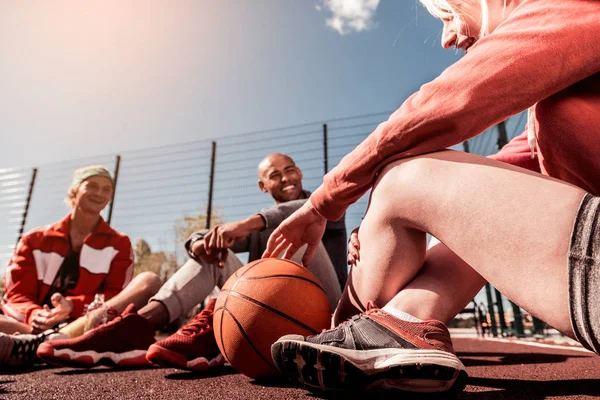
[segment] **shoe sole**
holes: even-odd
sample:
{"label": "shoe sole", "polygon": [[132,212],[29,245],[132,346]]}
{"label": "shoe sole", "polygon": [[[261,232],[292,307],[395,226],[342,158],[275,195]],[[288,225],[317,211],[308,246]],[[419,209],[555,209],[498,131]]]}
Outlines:
{"label": "shoe sole", "polygon": [[187,360],[187,358],[180,354],[155,344],[150,346],[146,355],[147,361],[160,366],[196,372],[201,372],[224,365],[225,361],[223,356],[219,353],[216,357],[210,360],[204,357],[199,357],[192,360]]}
{"label": "shoe sole", "polygon": [[57,349],[43,342],[38,348],[37,353],[38,357],[44,361],[53,365],[66,366],[80,368],[90,368],[103,365],[103,366],[120,367],[126,368],[133,367],[148,367],[152,365],[146,359],[146,350],[134,350],[122,353],[106,352],[99,353],[91,350],[87,351],[79,352],[68,349]]}
{"label": "shoe sole", "polygon": [[367,390],[365,391],[398,390],[410,392],[429,393],[447,392],[458,393],[464,389],[468,376],[462,363],[456,356],[446,352],[435,350],[381,349],[364,351],[350,350],[292,340],[276,341],[272,347],[272,356],[279,371],[290,378],[299,382],[307,388],[325,392],[334,391]]}

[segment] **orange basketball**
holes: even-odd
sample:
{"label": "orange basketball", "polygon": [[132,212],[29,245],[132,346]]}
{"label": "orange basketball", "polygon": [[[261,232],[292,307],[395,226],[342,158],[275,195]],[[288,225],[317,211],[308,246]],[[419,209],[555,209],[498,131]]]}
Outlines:
{"label": "orange basketball", "polygon": [[331,314],[329,302],[323,288],[316,277],[304,267],[292,261],[272,258],[255,261],[238,270],[229,278],[222,288],[217,300],[214,313],[214,327],[216,340],[222,354],[231,365],[240,372],[252,378],[261,378],[278,374],[271,357],[271,345],[282,336],[288,334],[298,334],[306,336],[319,333],[330,325]]}

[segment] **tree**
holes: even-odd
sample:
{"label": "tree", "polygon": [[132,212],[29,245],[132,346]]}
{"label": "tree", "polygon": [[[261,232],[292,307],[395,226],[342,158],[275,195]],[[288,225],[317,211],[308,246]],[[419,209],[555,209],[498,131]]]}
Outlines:
{"label": "tree", "polygon": [[175,254],[162,251],[160,252],[152,253],[150,246],[144,239],[139,239],[136,243],[134,251],[136,260],[134,270],[134,275],[144,272],[152,272],[159,276],[164,283],[178,268]]}
{"label": "tree", "polygon": [[134,251],[135,253],[136,260],[141,259],[151,254],[151,249],[148,243],[143,239],[139,239],[136,243]]}
{"label": "tree", "polygon": [[[197,215],[184,217],[178,220],[177,221],[174,227],[176,235],[176,240],[179,245],[183,244],[189,237],[193,233],[205,229],[207,218],[204,213],[198,213]],[[211,227],[224,222],[221,216],[221,212],[218,210],[213,210],[211,218]]]}
{"label": "tree", "polygon": [[[174,252],[167,252],[163,251],[157,252],[153,252],[149,244],[143,239],[139,239],[135,244],[134,249],[136,261],[134,274],[136,275],[142,272],[153,272],[159,276],[163,282],[170,278],[187,259],[187,255],[183,256],[184,255],[176,250],[183,248],[185,242],[192,233],[206,228],[206,216],[203,212],[196,215],[184,217],[176,221],[174,227],[176,240]],[[211,226],[218,224],[223,222],[218,211],[211,216]],[[183,255],[180,260],[177,256],[178,253]]]}

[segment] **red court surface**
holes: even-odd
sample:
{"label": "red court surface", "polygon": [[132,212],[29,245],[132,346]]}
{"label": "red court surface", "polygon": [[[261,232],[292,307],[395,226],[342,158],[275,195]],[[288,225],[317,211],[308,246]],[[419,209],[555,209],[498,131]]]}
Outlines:
{"label": "red court surface", "polygon": [[[113,370],[102,367],[89,370],[65,368],[40,367],[28,372],[5,372],[0,375],[0,399],[239,399],[313,399],[318,397],[301,388],[290,387],[285,381],[256,382],[226,367],[208,375],[199,375],[171,369],[154,368],[142,370]],[[468,369],[470,376],[467,388],[457,399],[600,399],[600,358],[579,348],[570,348],[565,346],[541,347],[510,341],[483,340],[472,338],[455,338],[455,348]],[[401,393],[377,398],[405,399],[413,397]],[[355,394],[337,397],[370,399],[375,397]]]}

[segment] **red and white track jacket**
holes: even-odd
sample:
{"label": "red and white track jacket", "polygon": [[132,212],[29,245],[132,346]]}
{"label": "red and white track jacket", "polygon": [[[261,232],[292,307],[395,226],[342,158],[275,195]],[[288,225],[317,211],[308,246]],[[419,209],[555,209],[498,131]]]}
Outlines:
{"label": "red and white track jacket", "polygon": [[[2,308],[4,314],[21,322],[29,324],[37,309],[39,309],[69,250],[69,235],[71,220],[70,213],[61,221],[45,227],[37,228],[26,234],[19,242],[5,272],[5,291]],[[67,291],[64,295],[72,301],[74,307],[70,317],[76,318],[82,315],[84,306],[92,302],[96,293],[104,293],[106,300],[116,295],[131,281],[134,268],[134,255],[130,240],[127,236],[114,230],[101,218],[97,228],[85,238],[79,257],[79,279],[75,288]]]}

